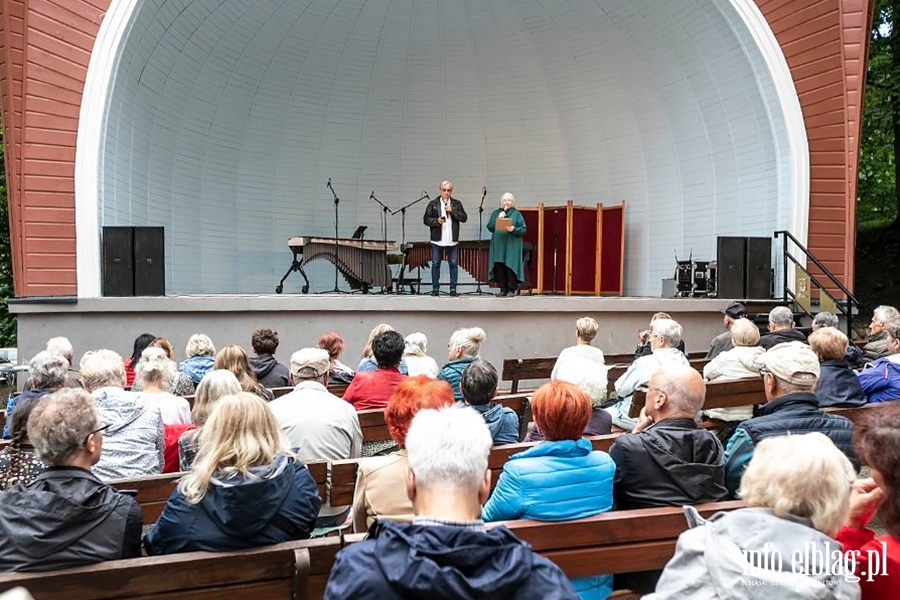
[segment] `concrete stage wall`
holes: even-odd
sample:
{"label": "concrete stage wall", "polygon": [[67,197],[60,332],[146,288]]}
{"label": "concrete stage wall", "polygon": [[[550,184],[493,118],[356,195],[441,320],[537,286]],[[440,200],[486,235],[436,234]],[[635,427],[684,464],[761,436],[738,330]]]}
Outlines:
{"label": "concrete stage wall", "polygon": [[168,338],[181,361],[186,343],[192,332],[208,333],[218,348],[234,343],[249,349],[251,332],[259,326],[277,329],[282,341],[276,356],[286,364],[295,348],[315,345],[320,334],[333,329],[342,335],[346,343],[344,362],[355,367],[371,327],[386,321],[405,335],[420,330],[429,338],[429,353],[442,365],[450,334],[459,327],[480,326],[487,332],[481,355],[500,369],[503,358],[551,356],[574,342],[574,320],[591,314],[601,325],[595,344],[609,354],[633,351],[638,330],[646,327],[652,312],[667,311],[684,326],[688,351],[706,350],[711,339],[723,330],[721,310],[729,301],[713,299],[614,298],[528,296],[504,299],[493,297],[434,298],[419,296],[338,295],[234,296],[215,295],[150,298],[99,298],[67,303],[12,301],[9,309],[18,315],[19,356],[26,360],[42,348],[49,337],[64,335],[72,341],[78,360],[87,349],[110,348],[128,357],[135,337],[144,331]]}

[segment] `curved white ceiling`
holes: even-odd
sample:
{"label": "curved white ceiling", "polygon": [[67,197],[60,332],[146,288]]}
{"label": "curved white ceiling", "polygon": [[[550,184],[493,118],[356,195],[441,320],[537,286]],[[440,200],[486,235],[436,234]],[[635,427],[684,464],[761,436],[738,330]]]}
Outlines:
{"label": "curved white ceiling", "polygon": [[[791,143],[779,91],[764,57],[737,12],[726,0],[153,0],[115,0],[107,14],[90,67],[85,98],[97,98],[82,111],[76,181],[79,235],[99,225],[165,225],[168,293],[270,292],[291,261],[285,239],[296,234],[333,235],[333,204],[325,183],[330,177],[341,198],[341,234],[348,237],[357,224],[369,224],[370,238],[380,231],[380,208],[368,198],[371,191],[394,209],[420,196],[424,188],[434,195],[441,179],[450,178],[471,216],[461,236],[477,238],[477,206],[484,184],[492,207],[504,191],[514,192],[521,206],[561,203],[569,199],[581,204],[626,202],[626,292],[631,295],[657,295],[661,278],[672,276],[674,255],[714,258],[716,235],[766,235],[789,224],[796,199],[791,180]],[[79,293],[88,292],[99,262],[79,244]],[[418,204],[407,217],[407,240],[427,239]],[[332,286],[329,267],[313,267],[314,289]],[[400,216],[389,221],[389,238],[400,239]]]}

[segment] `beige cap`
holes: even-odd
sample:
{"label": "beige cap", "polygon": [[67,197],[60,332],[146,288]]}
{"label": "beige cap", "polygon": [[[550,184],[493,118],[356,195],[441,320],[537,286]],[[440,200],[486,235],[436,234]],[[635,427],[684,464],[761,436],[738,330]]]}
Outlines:
{"label": "beige cap", "polygon": [[820,366],[817,356],[807,344],[799,341],[792,341],[777,344],[760,356],[759,361],[763,367],[779,379],[792,384],[806,384],[813,383],[820,377]]}
{"label": "beige cap", "polygon": [[326,350],[319,348],[303,348],[294,353],[291,357],[290,364],[290,373],[296,378],[302,378],[306,379],[322,377],[331,367],[331,363],[329,355]]}

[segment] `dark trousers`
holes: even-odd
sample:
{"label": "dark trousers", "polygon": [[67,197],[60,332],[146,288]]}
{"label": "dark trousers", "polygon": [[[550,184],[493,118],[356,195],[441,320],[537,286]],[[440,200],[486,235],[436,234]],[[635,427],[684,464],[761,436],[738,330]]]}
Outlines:
{"label": "dark trousers", "polygon": [[458,279],[458,248],[456,245],[450,246],[442,246],[432,243],[432,252],[431,271],[432,287],[434,291],[439,290],[440,284],[440,270],[444,252],[446,253],[450,276],[450,288],[451,292],[456,290]]}
{"label": "dark trousers", "polygon": [[494,278],[500,289],[501,293],[515,293],[518,288],[518,280],[515,272],[503,263],[495,262],[493,270]]}

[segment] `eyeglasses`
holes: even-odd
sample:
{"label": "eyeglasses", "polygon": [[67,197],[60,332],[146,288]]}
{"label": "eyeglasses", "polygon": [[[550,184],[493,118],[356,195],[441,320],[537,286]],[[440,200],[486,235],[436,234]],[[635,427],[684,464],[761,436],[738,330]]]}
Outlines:
{"label": "eyeglasses", "polygon": [[110,428],[112,424],[105,424],[92,431],[87,435],[85,439],[85,443],[87,443],[87,439],[91,437],[91,436],[95,434],[104,432]]}
{"label": "eyeglasses", "polygon": [[771,371],[769,370],[765,367],[761,367],[759,370],[759,374],[762,378],[763,377],[767,374],[771,374]]}

